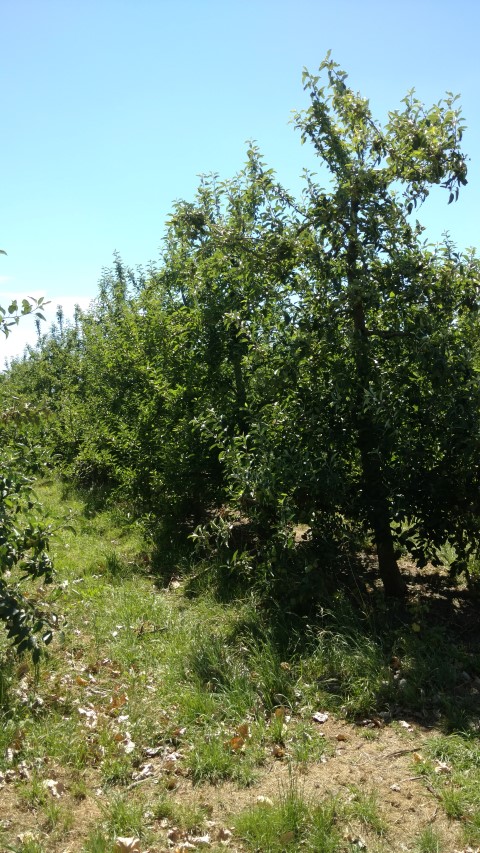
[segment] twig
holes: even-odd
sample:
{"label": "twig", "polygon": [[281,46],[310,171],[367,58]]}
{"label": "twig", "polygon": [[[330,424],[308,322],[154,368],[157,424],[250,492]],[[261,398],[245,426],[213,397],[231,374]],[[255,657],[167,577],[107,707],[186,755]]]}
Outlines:
{"label": "twig", "polygon": [[411,753],[415,752],[419,749],[418,745],[412,748],[406,749],[405,749],[393,752],[382,757],[386,758],[390,758],[397,757]]}

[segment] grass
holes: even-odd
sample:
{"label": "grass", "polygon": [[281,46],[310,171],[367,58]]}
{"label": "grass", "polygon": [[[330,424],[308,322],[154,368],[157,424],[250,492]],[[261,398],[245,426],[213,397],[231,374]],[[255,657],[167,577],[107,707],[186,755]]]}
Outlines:
{"label": "grass", "polygon": [[444,847],[442,838],[436,830],[429,826],[427,826],[417,838],[415,849],[416,853],[441,853],[445,849]]}
{"label": "grass", "polygon": [[463,828],[464,839],[467,844],[480,844],[480,741],[478,733],[467,733],[434,738],[427,743],[426,755],[421,766],[421,770],[429,787],[433,790],[448,817],[459,822]]}
{"label": "grass", "polygon": [[[196,596],[185,597],[182,584],[161,589],[149,572],[148,554],[139,527],[108,512],[94,512],[79,499],[68,495],[75,531],[59,532],[52,551],[59,573],[60,597],[46,587],[41,593],[60,615],[59,628],[47,657],[36,671],[27,660],[17,661],[0,632],[0,772],[12,771],[19,809],[49,840],[27,841],[58,853],[72,844],[74,853],[111,853],[116,835],[138,836],[145,842],[167,846],[166,829],[173,824],[188,834],[207,830],[208,812],[195,802],[206,785],[248,792],[275,766],[290,771],[290,784],[273,790],[274,806],[257,805],[235,810],[234,841],[247,850],[353,851],[355,834],[368,836],[373,850],[388,849],[389,831],[379,794],[349,782],[342,791],[328,791],[314,797],[298,783],[318,766],[332,767],[342,740],[331,739],[312,716],[318,710],[350,720],[375,718],[377,724],[415,714],[417,720],[434,721],[445,731],[425,748],[420,773],[446,817],[460,826],[466,843],[480,843],[480,762],[474,712],[474,679],[480,675],[478,648],[461,644],[440,626],[429,623],[429,612],[417,608],[413,616],[394,614],[366,599],[338,594],[316,619],[294,621],[284,614],[274,623],[266,608],[249,593],[231,603],[221,602],[207,590]],[[53,480],[37,490],[53,520],[65,513],[65,499]],[[410,841],[419,851],[442,850],[436,828],[427,826]],[[360,728],[353,734],[365,749],[381,744],[382,728]],[[65,793],[54,801],[44,783],[51,778],[64,781]],[[4,830],[3,844],[15,847],[18,831]],[[452,768],[448,776],[436,773],[439,761]],[[411,619],[421,622],[421,634],[411,629]],[[408,746],[413,735],[397,727]],[[462,731],[447,734],[458,723]]]}
{"label": "grass", "polygon": [[248,850],[266,853],[281,853],[300,849],[317,853],[333,853],[342,849],[341,836],[339,831],[342,809],[337,801],[331,798],[318,805],[310,804],[293,779],[276,802],[262,802],[240,814],[235,823],[236,831]]}

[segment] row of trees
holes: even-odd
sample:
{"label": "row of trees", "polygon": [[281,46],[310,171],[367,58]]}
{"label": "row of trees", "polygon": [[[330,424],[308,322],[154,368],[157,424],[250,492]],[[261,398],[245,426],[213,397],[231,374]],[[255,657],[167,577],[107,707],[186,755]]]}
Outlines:
{"label": "row of trees", "polygon": [[[461,150],[462,118],[452,95],[427,111],[411,92],[382,128],[373,119],[368,102],[348,87],[346,74],[327,56],[317,76],[303,76],[312,106],[295,119],[303,141],[311,143],[329,175],[325,189],[308,173],[302,198],[296,200],[280,185],[252,144],[245,167],[232,181],[204,177],[193,202],[177,202],[168,223],[161,265],[145,273],[128,271],[117,256],[113,269],[103,276],[95,306],[66,329],[62,322],[4,376],[1,393],[48,404],[42,439],[64,470],[84,487],[100,487],[134,509],[167,546],[196,529],[195,539],[209,549],[230,548],[230,558],[254,572],[283,573],[293,550],[293,525],[308,524],[318,551],[318,572],[326,569],[325,555],[363,529],[373,539],[385,593],[400,597],[406,590],[396,557],[399,544],[407,548],[421,567],[447,542],[456,550],[456,570],[464,569],[477,553],[479,521],[480,394],[478,364],[480,266],[474,253],[459,254],[448,240],[435,248],[426,243],[413,213],[436,184],[445,189],[451,203],[466,183],[466,160]],[[250,534],[238,549],[238,529],[248,528]]]}
{"label": "row of trees", "polygon": [[[33,491],[32,467],[37,467],[31,449],[32,429],[38,420],[38,410],[29,403],[19,404],[15,398],[3,406],[0,417],[0,619],[4,623],[8,637],[19,652],[30,651],[34,661],[38,661],[43,644],[48,644],[52,637],[51,620],[34,598],[25,596],[22,582],[40,580],[45,583],[51,583],[53,576],[53,568],[49,553],[49,544],[52,531],[51,525],[43,523],[40,505]],[[14,300],[6,307],[0,306],[0,333],[6,337],[25,315],[34,314],[39,321],[45,319],[42,313],[45,299],[30,299]],[[0,254],[6,254],[5,250],[0,250]]]}

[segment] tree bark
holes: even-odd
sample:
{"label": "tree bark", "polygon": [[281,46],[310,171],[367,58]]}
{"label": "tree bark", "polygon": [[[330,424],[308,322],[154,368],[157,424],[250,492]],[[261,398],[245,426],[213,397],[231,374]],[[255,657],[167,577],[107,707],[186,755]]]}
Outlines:
{"label": "tree bark", "polygon": [[364,493],[367,504],[367,510],[369,523],[373,532],[377,554],[379,573],[384,587],[385,595],[391,597],[403,597],[406,592],[406,585],[399,569],[395,554],[393,538],[391,528],[391,517],[381,464],[377,448],[372,440],[374,436],[374,425],[365,418],[357,432],[357,441],[361,456]]}

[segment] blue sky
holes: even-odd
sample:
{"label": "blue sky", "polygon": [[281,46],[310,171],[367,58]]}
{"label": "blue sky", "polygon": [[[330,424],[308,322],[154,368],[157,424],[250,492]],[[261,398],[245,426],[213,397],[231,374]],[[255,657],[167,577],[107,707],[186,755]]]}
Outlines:
{"label": "blue sky", "polygon": [[[349,75],[351,85],[369,97],[375,116],[382,121],[412,86],[427,104],[439,100],[447,89],[459,93],[468,130],[463,143],[471,158],[468,184],[456,205],[446,206],[447,198],[436,194],[418,214],[434,241],[447,229],[461,248],[479,244],[480,159],[479,60],[480,5],[474,0],[402,0],[337,0],[328,3],[319,0],[172,0],[3,0],[0,46],[2,85],[2,190],[0,198],[0,245],[9,255],[0,257],[0,305],[11,295],[46,295],[53,311],[60,301],[69,315],[76,301],[85,306],[95,296],[102,269],[111,264],[113,252],[117,250],[131,266],[157,260],[165,222],[175,198],[192,199],[201,173],[215,171],[225,178],[232,177],[244,161],[247,139],[254,139],[284,185],[299,193],[301,168],[315,164],[290,123],[291,111],[308,105],[300,80],[303,66],[315,71],[328,49]],[[34,339],[33,324],[23,321],[6,342],[1,338],[0,360],[22,350],[27,338]]]}

